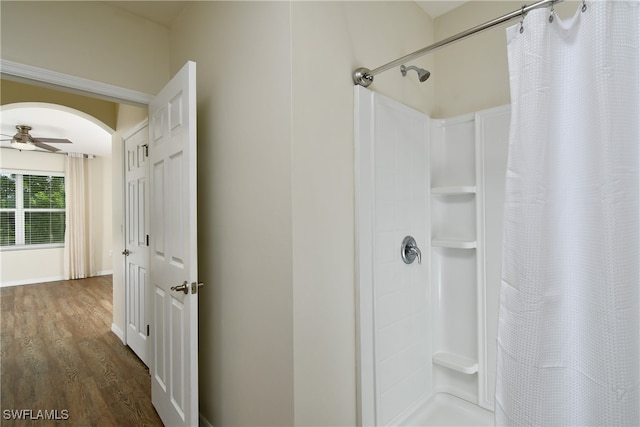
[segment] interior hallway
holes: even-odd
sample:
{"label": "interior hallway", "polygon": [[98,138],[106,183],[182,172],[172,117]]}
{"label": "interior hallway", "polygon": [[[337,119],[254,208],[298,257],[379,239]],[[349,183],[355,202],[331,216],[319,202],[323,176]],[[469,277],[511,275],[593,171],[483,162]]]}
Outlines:
{"label": "interior hallway", "polygon": [[[101,276],[95,278],[0,288],[0,373],[1,389],[0,393],[1,421],[2,426],[49,425],[120,426],[163,426],[151,403],[149,373],[147,368],[128,347],[124,345],[111,331],[112,313],[112,276]],[[25,413],[29,419],[48,415],[42,412],[47,410],[49,416],[57,417],[58,421],[35,420],[12,421],[7,410],[32,410]],[[63,421],[65,414],[67,410],[68,421]]]}

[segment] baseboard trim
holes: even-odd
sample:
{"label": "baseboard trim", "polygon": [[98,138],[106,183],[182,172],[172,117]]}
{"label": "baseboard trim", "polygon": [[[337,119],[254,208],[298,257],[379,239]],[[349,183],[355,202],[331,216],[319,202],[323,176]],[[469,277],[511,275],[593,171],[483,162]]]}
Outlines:
{"label": "baseboard trim", "polygon": [[213,427],[213,426],[200,412],[199,417],[199,427]]}
{"label": "baseboard trim", "polygon": [[111,275],[113,274],[113,270],[101,270],[103,271],[99,271],[94,275],[99,276]]}
{"label": "baseboard trim", "polygon": [[9,281],[5,282],[5,281],[0,282],[0,287],[4,287],[17,286],[35,284],[50,282],[59,281],[65,280],[63,276],[54,276],[52,277],[32,278],[13,281]]}
{"label": "baseboard trim", "polygon": [[[71,280],[66,278],[63,276],[54,276],[50,277],[32,278],[5,282],[3,281],[0,282],[0,288],[5,287],[18,286],[25,285],[38,284],[66,280]],[[98,272],[94,275],[89,277],[112,275],[114,270],[103,270]]]}
{"label": "baseboard trim", "polygon": [[122,341],[122,343],[126,345],[124,334],[124,333],[116,324],[112,323],[111,327],[111,331]]}

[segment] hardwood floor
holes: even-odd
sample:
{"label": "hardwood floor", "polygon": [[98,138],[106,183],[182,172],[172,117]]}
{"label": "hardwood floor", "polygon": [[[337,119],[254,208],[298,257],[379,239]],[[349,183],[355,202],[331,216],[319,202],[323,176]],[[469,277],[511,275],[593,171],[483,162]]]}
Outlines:
{"label": "hardwood floor", "polygon": [[[42,426],[57,425],[82,426],[163,426],[151,403],[149,373],[147,368],[128,347],[124,345],[111,331],[112,315],[112,276],[101,276],[96,278],[1,288],[0,293],[0,423],[4,426]],[[20,411],[28,420],[11,420],[11,410]],[[57,418],[57,420],[47,420],[42,418]]]}

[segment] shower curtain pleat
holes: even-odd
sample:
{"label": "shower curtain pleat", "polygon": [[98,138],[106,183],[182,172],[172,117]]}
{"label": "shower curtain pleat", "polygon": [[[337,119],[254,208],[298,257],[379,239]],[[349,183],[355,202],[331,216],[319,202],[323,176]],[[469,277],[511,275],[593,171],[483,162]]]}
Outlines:
{"label": "shower curtain pleat", "polygon": [[512,117],[506,185],[503,260],[498,335],[498,357],[496,395],[496,425],[603,425],[640,425],[640,224],[640,4],[635,1],[589,1],[585,13],[579,9],[571,21],[549,20],[550,10],[540,9],[528,13],[520,33],[520,23],[507,30],[512,107]]}

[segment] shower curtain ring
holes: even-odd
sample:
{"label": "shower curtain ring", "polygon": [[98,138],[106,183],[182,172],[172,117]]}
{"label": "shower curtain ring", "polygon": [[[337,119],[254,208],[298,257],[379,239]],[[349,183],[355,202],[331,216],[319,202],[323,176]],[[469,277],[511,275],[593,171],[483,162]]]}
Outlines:
{"label": "shower curtain ring", "polygon": [[521,11],[521,19],[519,32],[522,34],[524,32],[523,21],[524,21],[526,4],[522,6]]}
{"label": "shower curtain ring", "polygon": [[550,14],[549,19],[549,23],[552,23],[554,19],[554,3],[551,3]]}
{"label": "shower curtain ring", "polygon": [[587,8],[586,1],[584,0],[582,0],[582,5],[583,3],[581,10],[583,13],[586,12]]}

